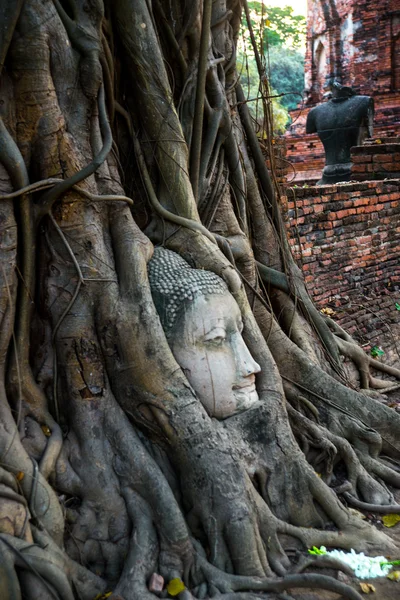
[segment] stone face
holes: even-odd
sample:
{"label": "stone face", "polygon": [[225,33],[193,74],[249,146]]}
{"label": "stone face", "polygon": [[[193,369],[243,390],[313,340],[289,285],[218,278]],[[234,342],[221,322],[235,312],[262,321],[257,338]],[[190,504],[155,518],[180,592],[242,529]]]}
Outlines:
{"label": "stone face", "polygon": [[240,309],[223,280],[215,274],[205,270],[191,268],[187,262],[174,252],[160,247],[154,249],[154,254],[148,265],[149,280],[154,301],[174,357],[185,373],[189,382],[209,415],[219,419],[224,419],[249,409],[257,403],[259,399],[255,383],[256,375],[261,369],[251,355],[242,336],[242,321]]}
{"label": "stone face", "polygon": [[351,86],[357,94],[372,96],[375,104],[374,136],[379,137],[400,136],[400,0],[308,0],[307,33],[307,41],[305,61],[305,79],[306,97],[304,105],[291,113],[293,124],[286,138],[287,150],[287,158],[293,165],[297,172],[295,182],[316,182],[324,166],[324,153],[322,144],[316,135],[305,135],[305,125],[309,111],[323,100],[325,85],[335,79],[345,85]]}

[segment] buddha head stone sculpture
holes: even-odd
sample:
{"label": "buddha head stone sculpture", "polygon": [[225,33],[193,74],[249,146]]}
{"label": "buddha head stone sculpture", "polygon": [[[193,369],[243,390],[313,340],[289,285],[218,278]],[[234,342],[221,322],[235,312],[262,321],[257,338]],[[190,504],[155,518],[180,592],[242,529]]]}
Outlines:
{"label": "buddha head stone sculpture", "polygon": [[161,248],[155,248],[154,255],[148,265],[149,278],[153,299],[168,341],[173,354],[209,415],[216,418],[223,419],[248,409],[259,400],[255,385],[255,374],[260,371],[260,367],[253,359],[242,337],[242,321],[239,307],[222,279],[212,272],[191,268],[187,262],[174,252]]}
{"label": "buddha head stone sculpture", "polygon": [[351,180],[351,155],[350,150],[352,146],[361,145],[364,139],[373,135],[373,122],[374,106],[373,99],[368,96],[355,95],[353,89],[335,82],[331,86],[332,96],[330,100],[311,109],[307,117],[306,128],[306,133],[312,133],[317,132],[319,137],[323,144],[325,152],[325,165],[321,179],[316,185],[322,185]]}

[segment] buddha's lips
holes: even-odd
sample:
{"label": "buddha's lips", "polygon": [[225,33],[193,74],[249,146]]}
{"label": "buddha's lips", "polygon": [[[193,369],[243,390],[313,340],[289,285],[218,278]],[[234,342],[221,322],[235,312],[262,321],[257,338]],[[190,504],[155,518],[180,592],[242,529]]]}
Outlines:
{"label": "buddha's lips", "polygon": [[250,378],[248,379],[251,381],[247,381],[242,384],[235,385],[231,388],[235,391],[239,390],[248,392],[255,391],[255,377],[254,375]]}

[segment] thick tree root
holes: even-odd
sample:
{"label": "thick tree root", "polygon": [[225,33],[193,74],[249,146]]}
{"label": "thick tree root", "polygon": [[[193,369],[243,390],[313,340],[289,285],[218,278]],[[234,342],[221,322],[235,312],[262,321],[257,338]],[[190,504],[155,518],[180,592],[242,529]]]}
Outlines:
{"label": "thick tree root", "polygon": [[351,517],[347,527],[339,531],[323,531],[310,528],[303,528],[294,526],[284,522],[280,522],[277,526],[278,532],[292,536],[302,541],[305,547],[309,548],[313,546],[328,546],[347,550],[356,549],[372,555],[386,553],[391,554],[398,552],[398,548],[392,540],[369,524],[356,517]]}
{"label": "thick tree root", "polygon": [[349,505],[354,507],[365,511],[378,513],[383,514],[400,514],[400,505],[392,504],[394,505],[386,505],[372,504],[365,502],[361,501],[348,492],[344,492],[343,496]]}
{"label": "thick tree root", "polygon": [[[323,589],[335,592],[350,600],[361,600],[361,596],[352,588],[330,577],[317,574],[294,574],[286,575],[282,578],[273,580],[263,580],[247,577],[228,575],[212,566],[199,556],[197,559],[207,578],[220,593],[227,594],[234,592],[250,591],[279,592],[295,588]],[[236,600],[241,596],[225,596]]]}
{"label": "thick tree root", "polygon": [[330,317],[326,317],[326,322],[335,334],[337,343],[340,353],[353,361],[359,371],[360,379],[360,385],[361,389],[367,389],[370,387],[377,389],[386,389],[390,390],[390,382],[380,380],[373,377],[370,372],[371,367],[379,371],[400,379],[400,370],[380,362],[367,355],[358,345],[349,334],[334,321]]}
{"label": "thick tree root", "polygon": [[64,572],[50,554],[42,549],[12,537],[5,534],[0,534],[0,546],[4,545],[11,553],[8,563],[9,565],[13,556],[13,565],[16,567],[29,570],[42,582],[49,593],[56,600],[74,600],[72,589]]}
{"label": "thick tree root", "polygon": [[303,560],[300,560],[299,563],[294,570],[295,573],[301,573],[309,568],[328,568],[342,571],[343,572],[352,577],[354,576],[354,571],[345,563],[328,555],[319,555],[321,556],[308,557]]}
{"label": "thick tree root", "polygon": [[[383,484],[375,480],[373,474],[377,476],[391,484],[400,487],[400,476],[393,470],[384,465],[377,460],[370,457],[365,457],[364,453],[356,451],[347,440],[333,433],[326,428],[313,422],[289,405],[288,412],[296,435],[300,437],[302,449],[317,472],[320,472],[320,465],[324,466],[322,472],[323,479],[329,484],[332,479],[334,464],[342,460],[347,470],[347,478],[346,491],[350,491],[354,494],[360,493],[364,499],[368,498],[378,503],[387,504],[394,498]],[[297,398],[292,389],[287,389],[288,398]],[[321,451],[315,456],[314,448]],[[325,459],[328,452],[329,461]]]}

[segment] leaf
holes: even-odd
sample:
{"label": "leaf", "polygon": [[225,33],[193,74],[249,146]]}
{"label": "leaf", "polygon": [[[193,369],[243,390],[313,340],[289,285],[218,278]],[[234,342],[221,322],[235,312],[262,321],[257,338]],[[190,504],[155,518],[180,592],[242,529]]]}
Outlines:
{"label": "leaf", "polygon": [[323,307],[320,312],[328,316],[333,316],[337,313],[334,310],[329,307]]}
{"label": "leaf", "polygon": [[308,553],[312,555],[322,555],[326,554],[326,549],[323,547],[320,548],[320,549],[315,546],[314,545],[312,549],[308,549]]}
{"label": "leaf", "polygon": [[400,571],[394,571],[387,575],[387,578],[393,581],[399,582],[400,580]]}
{"label": "leaf", "polygon": [[376,358],[384,355],[385,354],[382,348],[377,346],[373,346],[371,349],[370,353],[372,357]]}
{"label": "leaf", "polygon": [[400,303],[396,302],[395,305],[396,310],[400,311]]}
{"label": "leaf", "polygon": [[46,425],[41,425],[41,428],[43,432],[46,437],[50,437],[51,436],[51,432],[50,428]]}
{"label": "leaf", "polygon": [[385,527],[391,527],[395,526],[399,521],[400,523],[400,515],[398,514],[389,514],[382,517],[382,521]]}
{"label": "leaf", "polygon": [[376,592],[376,589],[372,584],[368,583],[359,583],[360,587],[363,593],[367,594]]}
{"label": "leaf", "polygon": [[22,481],[25,475],[25,473],[21,471],[19,471],[16,475],[16,477],[18,481]]}
{"label": "leaf", "polygon": [[175,578],[170,581],[167,585],[167,590],[170,596],[177,596],[178,594],[186,589],[184,584],[182,580],[179,578]]}

